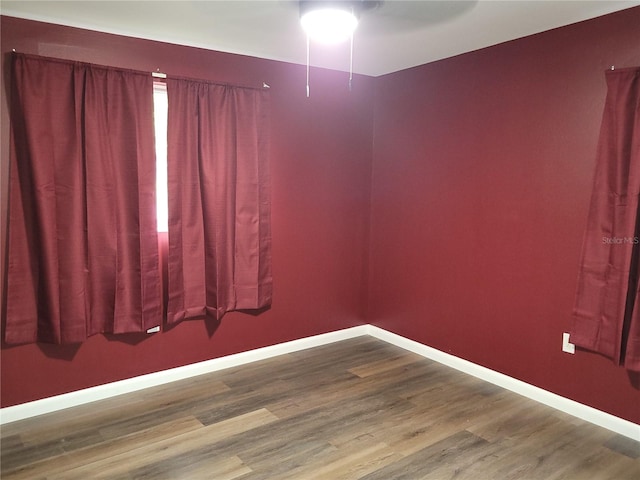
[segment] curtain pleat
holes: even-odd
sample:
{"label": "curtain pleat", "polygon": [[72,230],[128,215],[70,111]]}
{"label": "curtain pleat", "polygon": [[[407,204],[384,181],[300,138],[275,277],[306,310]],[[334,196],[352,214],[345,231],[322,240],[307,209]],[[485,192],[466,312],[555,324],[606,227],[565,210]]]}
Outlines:
{"label": "curtain pleat", "polygon": [[41,342],[68,343],[79,342],[96,333],[141,332],[162,322],[155,209],[155,161],[153,119],[152,77],[139,73],[34,56],[14,54],[11,104],[12,138],[9,222],[6,342],[10,343]]}
{"label": "curtain pleat", "polygon": [[218,320],[228,311],[260,309],[270,305],[272,292],[269,178],[268,162],[269,146],[268,96],[266,91],[177,79],[168,79],[168,190],[169,194],[168,323],[175,323],[184,319],[209,317]]}
{"label": "curtain pleat", "polygon": [[639,199],[640,189],[640,67],[606,72],[607,93],[598,146],[594,184],[586,232],[584,241],[570,338],[577,346],[599,353],[630,370],[640,371],[640,304],[638,300],[638,261],[640,249]]}

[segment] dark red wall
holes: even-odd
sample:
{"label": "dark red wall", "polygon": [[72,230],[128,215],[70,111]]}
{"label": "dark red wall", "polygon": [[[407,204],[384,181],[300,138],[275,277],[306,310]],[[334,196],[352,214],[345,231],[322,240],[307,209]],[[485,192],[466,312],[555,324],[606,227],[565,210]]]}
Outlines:
{"label": "dark red wall", "polygon": [[378,78],[376,82],[373,171],[369,322],[431,346],[640,424],[640,384],[606,359],[582,351],[573,356],[561,352],[562,333],[569,327],[582,240],[590,196],[599,126],[606,92],[604,69],[640,65],[640,7]]}
{"label": "dark red wall", "polygon": [[313,69],[312,98],[305,97],[305,68],[301,66],[87,31],[42,23],[1,17],[1,44],[3,60],[1,163],[2,193],[2,237],[4,246],[6,223],[9,122],[6,101],[8,54],[11,50],[149,71],[159,68],[165,73],[246,85],[261,85],[264,80],[271,86],[272,124],[272,148],[271,155],[274,303],[272,310],[256,317],[235,313],[228,314],[212,336],[202,321],[185,322],[166,333],[109,339],[96,335],[77,348],[36,345],[9,347],[3,345],[1,355],[2,407],[109,382],[364,323],[366,289],[367,245],[370,191],[373,78],[355,77],[353,92],[348,92],[348,74]]}

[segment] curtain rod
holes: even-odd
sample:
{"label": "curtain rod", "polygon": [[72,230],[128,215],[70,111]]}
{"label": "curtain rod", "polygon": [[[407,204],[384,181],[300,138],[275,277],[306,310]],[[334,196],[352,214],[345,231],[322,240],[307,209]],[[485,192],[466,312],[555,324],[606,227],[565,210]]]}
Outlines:
{"label": "curtain rod", "polygon": [[[167,74],[162,72],[161,73],[159,67],[156,72],[151,72],[152,77],[161,79],[165,79],[167,78]],[[270,85],[263,81],[262,84],[262,88],[267,89],[271,88]],[[253,87],[249,87],[247,88],[251,88]]]}
{"label": "curtain rod", "polygon": [[[12,48],[12,54],[21,55],[27,57],[44,59],[45,60],[73,64],[82,64],[94,67],[106,69],[111,69],[130,72],[145,75],[150,73],[145,71],[120,67],[96,64],[90,62],[44,56],[36,54],[21,53],[17,52],[15,48]],[[176,76],[171,78],[183,80],[217,85],[259,90],[262,89],[269,89],[270,87],[264,80],[261,87],[245,85],[237,85],[204,79],[198,79]],[[167,79],[167,74],[160,71],[159,67],[155,72],[150,72],[152,77],[162,79]]]}

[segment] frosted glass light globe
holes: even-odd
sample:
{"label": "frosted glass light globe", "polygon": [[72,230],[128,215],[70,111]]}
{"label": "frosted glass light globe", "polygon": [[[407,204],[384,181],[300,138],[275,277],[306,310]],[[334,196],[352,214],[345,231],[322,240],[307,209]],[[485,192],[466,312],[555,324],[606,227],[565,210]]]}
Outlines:
{"label": "frosted glass light globe", "polygon": [[301,18],[301,23],[304,30],[309,36],[312,39],[323,43],[332,44],[338,43],[349,39],[358,25],[358,19],[354,14],[346,10],[335,8],[327,8],[306,12]]}

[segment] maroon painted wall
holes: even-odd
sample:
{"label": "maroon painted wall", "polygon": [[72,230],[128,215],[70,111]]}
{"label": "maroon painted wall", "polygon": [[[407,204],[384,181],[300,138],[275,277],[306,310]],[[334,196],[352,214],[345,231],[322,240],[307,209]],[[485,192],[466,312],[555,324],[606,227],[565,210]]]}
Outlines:
{"label": "maroon painted wall", "polygon": [[270,84],[272,112],[272,147],[271,156],[274,304],[271,310],[256,317],[237,313],[228,314],[212,336],[203,321],[185,322],[168,332],[150,336],[134,335],[116,338],[93,337],[78,347],[63,347],[47,345],[1,346],[2,407],[135,376],[364,323],[366,287],[367,250],[370,190],[373,78],[357,76],[354,80],[354,90],[348,92],[348,74],[316,69],[312,70],[313,90],[310,100],[305,97],[305,68],[301,66],[87,31],[6,17],[1,17],[1,42],[3,64],[1,154],[2,269],[4,273],[6,222],[9,125],[6,98],[9,52],[14,48],[19,52],[38,54],[147,71],[160,70],[169,74],[247,85]]}
{"label": "maroon painted wall", "polygon": [[604,358],[582,351],[573,356],[561,352],[562,332],[567,331],[575,293],[578,263],[590,196],[599,127],[606,91],[603,71],[609,67],[640,66],[640,7],[378,78],[376,84],[372,201],[369,321],[374,325],[640,424],[640,382]]}
{"label": "maroon painted wall", "polygon": [[[304,67],[2,17],[3,68],[10,49],[130,68],[252,85],[267,81],[272,87],[272,121],[273,233],[275,293],[273,309],[257,317],[231,313],[212,335],[203,322],[187,322],[163,334],[117,338],[93,337],[77,348],[36,345],[2,348],[2,407],[116,380],[367,322],[638,423],[640,394],[624,370],[595,355],[581,352],[574,356],[560,352],[561,333],[568,328],[594,167],[594,155],[605,90],[603,69],[640,64],[640,7],[608,16],[375,79],[357,76],[353,93],[347,92],[346,74],[314,69],[312,99],[304,98]],[[8,119],[5,81],[2,88],[0,177],[2,241],[6,233],[6,198]]]}

